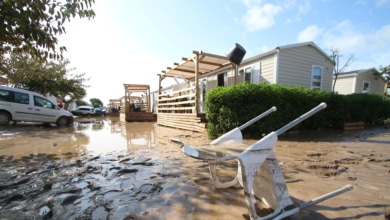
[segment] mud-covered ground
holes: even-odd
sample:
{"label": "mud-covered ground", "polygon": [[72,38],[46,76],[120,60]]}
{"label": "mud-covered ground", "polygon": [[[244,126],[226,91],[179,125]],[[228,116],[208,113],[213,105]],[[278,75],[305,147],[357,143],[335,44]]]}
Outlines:
{"label": "mud-covered ground", "polygon": [[[157,126],[152,123],[121,123],[113,119],[99,120],[90,123],[76,122],[74,126],[67,128],[45,127],[40,125],[20,124],[0,128],[0,219],[247,219],[247,209],[242,189],[233,188],[216,190],[211,181],[207,163],[184,155],[178,144],[169,141],[172,137],[194,145],[209,141],[204,134],[197,133]],[[356,131],[318,131],[282,134],[274,149],[278,160],[282,168],[291,198],[297,203],[310,200],[347,184],[352,184],[355,189],[310,207],[291,217],[291,219],[384,219],[390,208],[390,130],[381,125]],[[234,176],[233,170],[227,170],[224,175]],[[247,145],[256,140],[246,140]]]}

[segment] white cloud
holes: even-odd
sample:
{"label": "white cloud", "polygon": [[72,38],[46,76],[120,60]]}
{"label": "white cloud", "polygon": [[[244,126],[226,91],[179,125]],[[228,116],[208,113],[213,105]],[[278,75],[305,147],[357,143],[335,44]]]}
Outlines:
{"label": "white cloud", "polygon": [[385,5],[390,4],[390,0],[377,0],[376,2],[376,6],[379,7],[381,7]]}
{"label": "white cloud", "polygon": [[268,45],[263,45],[261,48],[261,52],[263,53],[267,52],[271,50],[272,49],[267,46]]}
{"label": "white cloud", "polygon": [[386,52],[388,49],[388,42],[390,42],[390,25],[384,26],[376,30],[371,31],[364,30],[360,30],[356,28],[348,21],[342,21],[333,28],[326,31],[326,32],[323,36],[322,40],[325,46],[330,47],[338,48],[343,51],[350,53],[371,53]]}
{"label": "white cloud", "polygon": [[381,27],[381,28],[373,33],[368,34],[367,37],[368,45],[371,46],[373,51],[384,52],[388,52],[390,39],[390,25],[388,25]]}
{"label": "white cloud", "polygon": [[346,20],[341,22],[340,22],[330,29],[321,28],[314,25],[309,26],[299,33],[297,38],[299,42],[309,41],[313,41],[320,45],[324,50],[339,49],[344,56],[342,59],[346,59],[352,55],[355,55],[355,59],[351,65],[350,70],[355,69],[362,69],[375,67],[377,68],[381,65],[388,65],[390,58],[390,53],[388,50],[388,42],[390,42],[390,25],[383,26],[376,30],[372,31],[357,29],[350,21]]}
{"label": "white cloud", "polygon": [[292,11],[291,15],[289,15],[290,17],[286,19],[286,23],[292,23],[299,22],[303,19],[300,17],[304,14],[308,13],[311,9],[311,2],[308,0],[298,0],[300,1],[294,0],[285,0],[280,3],[280,4],[283,8],[283,9],[287,10]]}
{"label": "white cloud", "polygon": [[306,28],[298,34],[298,38],[297,41],[300,42],[314,41],[315,39],[323,33],[324,29],[322,28],[320,28],[315,25],[311,25]]}
{"label": "white cloud", "polygon": [[256,5],[260,5],[262,2],[262,0],[243,0],[244,5],[246,5],[248,7],[252,7]]}
{"label": "white cloud", "polygon": [[255,6],[249,9],[244,17],[244,21],[245,25],[249,31],[253,31],[261,29],[265,29],[270,27],[274,25],[275,21],[274,17],[282,11],[282,8],[279,6],[271,4],[266,4],[262,6]]}
{"label": "white cloud", "polygon": [[300,14],[305,14],[310,11],[311,7],[311,5],[309,1],[304,1],[302,4],[298,5],[298,10]]}

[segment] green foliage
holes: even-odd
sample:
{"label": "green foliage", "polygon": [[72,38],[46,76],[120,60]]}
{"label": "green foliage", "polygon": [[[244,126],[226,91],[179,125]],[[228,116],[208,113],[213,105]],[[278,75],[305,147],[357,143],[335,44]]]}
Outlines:
{"label": "green foliage", "polygon": [[99,99],[95,98],[91,98],[90,101],[90,102],[94,108],[98,108],[102,106],[103,106],[103,102]]}
{"label": "green foliage", "polygon": [[72,18],[78,15],[81,18],[93,18],[95,14],[91,7],[95,0],[76,0],[68,1],[46,0],[1,0],[0,5],[0,59],[5,54],[12,52],[24,52],[38,58],[45,58],[58,59],[62,58],[62,52],[67,50],[65,47],[59,47],[60,53],[57,52],[56,47],[58,40],[56,35],[65,33],[65,28],[64,24]]}
{"label": "green foliage", "polygon": [[272,113],[244,130],[242,134],[260,138],[262,134],[277,130],[296,118],[323,102],[327,103],[327,108],[319,112],[292,129],[298,130],[309,129],[320,129],[334,126],[342,122],[359,121],[363,121],[367,123],[373,123],[386,118],[390,118],[390,100],[383,96],[362,94],[350,95],[346,96],[302,87],[292,86],[286,86],[275,84],[260,84],[245,83],[230,87],[217,87],[206,94],[206,117],[208,121],[207,130],[208,136],[213,139],[243,124],[274,106],[277,106],[277,111]]}
{"label": "green foliage", "polygon": [[379,74],[385,78],[388,84],[389,82],[390,84],[390,65],[386,66],[380,66],[379,69],[380,73]]}
{"label": "green foliage", "polygon": [[76,105],[79,106],[88,106],[89,104],[89,103],[80,99],[79,99],[75,101]]}
{"label": "green foliage", "polygon": [[69,103],[82,98],[86,96],[86,86],[85,83],[90,79],[84,78],[84,74],[78,74],[74,75],[69,72],[75,69],[66,67],[70,64],[69,60],[64,60],[45,62],[39,59],[33,58],[28,54],[24,53],[11,53],[10,58],[4,60],[4,65],[0,67],[0,76],[4,76],[8,79],[10,83],[17,87],[25,88],[43,94],[49,93],[61,99],[65,106],[66,109]]}
{"label": "green foliage", "polygon": [[390,117],[390,100],[388,97],[371,94],[353,94],[345,96],[345,115],[344,120],[345,122],[362,121],[369,124],[377,123],[379,121],[387,119]]}

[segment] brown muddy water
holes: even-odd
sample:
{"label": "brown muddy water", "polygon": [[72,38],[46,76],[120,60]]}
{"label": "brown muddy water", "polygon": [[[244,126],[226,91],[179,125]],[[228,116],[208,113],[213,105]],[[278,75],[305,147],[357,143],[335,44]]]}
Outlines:
{"label": "brown muddy water", "polygon": [[[158,126],[154,123],[121,122],[118,118],[104,117],[100,118],[78,118],[73,126],[62,128],[25,123],[0,127],[0,219],[206,219],[248,219],[242,188],[216,189],[211,181],[207,163],[184,155],[179,145],[169,141],[173,138],[195,145],[209,142],[205,134]],[[292,219],[384,219],[390,205],[390,130],[382,126],[348,132],[338,131],[291,133],[281,136],[274,149],[283,171],[290,194],[295,202],[307,201],[346,184],[354,184],[354,190],[319,204],[289,218]],[[236,173],[230,167],[219,174],[230,178]],[[246,140],[247,145],[258,140]]]}

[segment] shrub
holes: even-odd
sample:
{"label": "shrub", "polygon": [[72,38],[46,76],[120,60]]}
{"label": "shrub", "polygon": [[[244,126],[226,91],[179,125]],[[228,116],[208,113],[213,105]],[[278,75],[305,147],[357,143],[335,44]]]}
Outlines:
{"label": "shrub", "polygon": [[206,117],[208,121],[207,130],[208,136],[213,139],[243,124],[267,110],[273,106],[277,106],[277,111],[260,120],[244,130],[242,134],[253,137],[261,137],[262,134],[277,130],[296,118],[323,102],[327,103],[327,108],[314,115],[297,126],[293,128],[294,130],[313,129],[321,129],[330,127],[342,122],[359,121],[363,121],[367,123],[375,123],[379,121],[390,117],[390,100],[384,96],[363,94],[346,95],[340,95],[333,93],[310,89],[298,86],[289,86],[274,84],[264,84],[243,83],[230,87],[219,87],[215,88],[206,94],[206,99],[205,103],[206,111]]}

